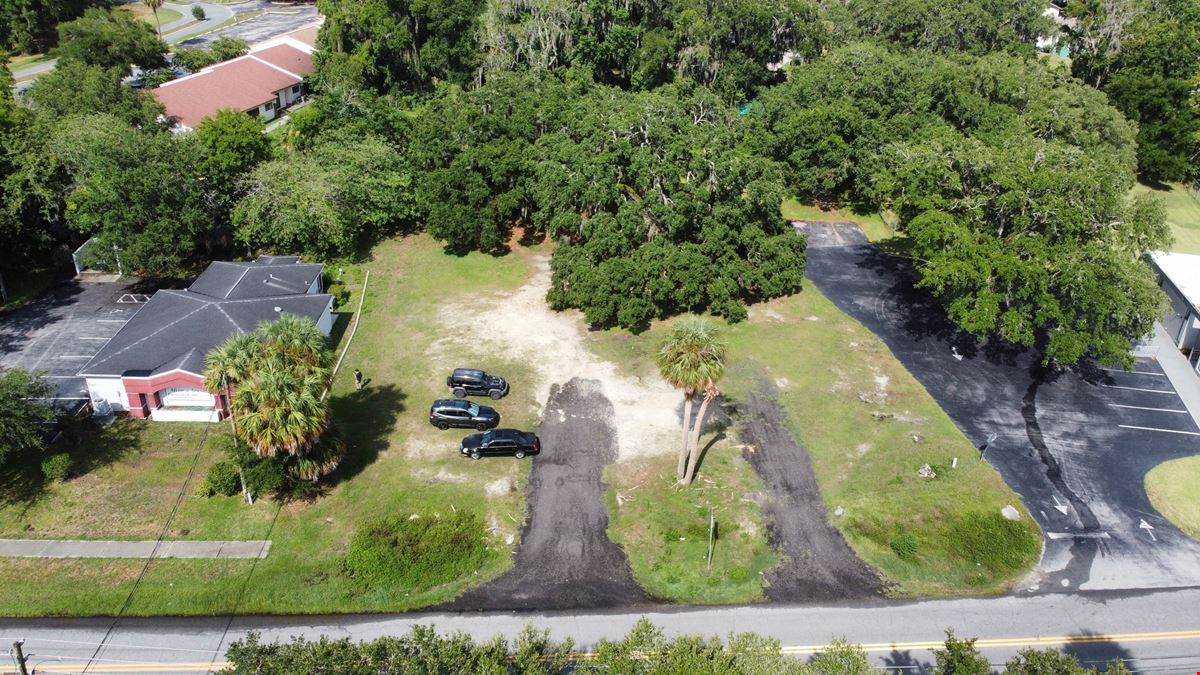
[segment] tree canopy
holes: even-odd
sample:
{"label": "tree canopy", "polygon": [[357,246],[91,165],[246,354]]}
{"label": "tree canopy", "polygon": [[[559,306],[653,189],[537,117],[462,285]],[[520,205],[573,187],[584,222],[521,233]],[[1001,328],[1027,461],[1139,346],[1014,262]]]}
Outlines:
{"label": "tree canopy", "polygon": [[115,68],[128,75],[133,65],[148,69],[164,66],[167,47],[148,24],[133,17],[130,13],[113,9],[89,8],[79,18],[58,24],[58,45],[51,53],[61,61],[77,61],[105,68]]}
{"label": "tree canopy", "polygon": [[1115,106],[1138,125],[1138,170],[1150,180],[1200,180],[1200,95],[1196,86],[1200,78],[1200,0],[1078,0],[1070,3],[1067,9],[1077,23],[1069,38],[1074,75],[1106,92]]}
{"label": "tree canopy", "polygon": [[21,369],[0,370],[0,467],[11,456],[21,452],[43,449],[48,424],[56,418],[56,411],[46,402],[53,394],[53,388],[40,376]]}
{"label": "tree canopy", "polygon": [[55,28],[60,22],[69,21],[79,16],[89,7],[104,6],[110,5],[110,0],[5,0],[0,6],[0,43],[6,50],[28,53],[44,50],[54,44]]}
{"label": "tree canopy", "polygon": [[855,44],[794,70],[792,80],[768,92],[750,142],[787,163],[792,184],[808,199],[844,200],[894,210],[910,241],[922,285],[944,301],[950,318],[963,329],[980,336],[998,335],[1019,346],[1042,344],[1046,358],[1070,365],[1089,354],[1111,363],[1128,359],[1128,341],[1149,331],[1162,303],[1151,273],[1138,257],[1148,249],[1162,247],[1169,239],[1161,206],[1149,200],[1129,201],[1135,166],[1134,130],[1099,92],[1037,62],[996,54],[975,58],[945,58]]}

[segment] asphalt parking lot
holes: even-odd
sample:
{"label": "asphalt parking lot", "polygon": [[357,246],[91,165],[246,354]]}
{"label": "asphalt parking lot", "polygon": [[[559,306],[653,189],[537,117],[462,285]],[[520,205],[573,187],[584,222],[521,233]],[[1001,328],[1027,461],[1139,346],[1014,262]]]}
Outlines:
{"label": "asphalt parking lot", "polygon": [[319,19],[315,5],[282,5],[266,0],[249,0],[251,1],[228,6],[239,16],[252,12],[264,12],[259,15],[228,27],[183,41],[179,44],[186,47],[203,47],[223,36],[239,38],[250,44],[263,41],[312,23]]}
{"label": "asphalt parking lot", "polygon": [[1022,587],[1031,592],[1164,588],[1200,585],[1200,546],[1156,513],[1144,491],[1144,474],[1168,459],[1200,453],[1200,431],[1153,358],[1139,358],[1132,372],[1091,368],[1046,373],[1035,354],[1001,345],[981,344],[951,327],[935,301],[912,287],[915,277],[907,260],[888,255],[869,243],[855,225],[810,224],[803,229],[809,236],[807,277],[825,296],[880,337],[923,385],[1019,495],[1046,533],[1045,552],[1036,572]]}
{"label": "asphalt parking lot", "polygon": [[66,412],[75,413],[88,402],[85,380],[75,375],[140,307],[152,291],[139,279],[126,279],[116,283],[82,283],[74,280],[57,285],[36,300],[16,311],[0,316],[0,368],[19,368],[42,372],[55,389],[53,403]]}

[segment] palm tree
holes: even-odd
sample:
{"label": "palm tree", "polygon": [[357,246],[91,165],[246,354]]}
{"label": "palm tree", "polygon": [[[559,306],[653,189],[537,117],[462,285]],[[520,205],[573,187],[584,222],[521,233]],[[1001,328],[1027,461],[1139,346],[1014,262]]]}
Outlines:
{"label": "palm tree", "polygon": [[[289,457],[293,471],[310,481],[333,470],[344,453],[344,442],[320,442],[329,425],[329,407],[322,395],[331,377],[329,365],[332,359],[325,337],[310,319],[284,313],[277,321],[260,325],[253,334],[235,335],[209,353],[205,375],[206,385],[213,390],[223,388],[229,402],[234,432],[261,457]],[[233,385],[238,393],[235,399],[231,394]]]}
{"label": "palm tree", "polygon": [[[677,321],[656,357],[661,376],[684,393],[683,440],[677,465],[677,479],[683,486],[691,483],[699,457],[699,438],[708,406],[719,393],[715,385],[724,373],[727,348],[718,338],[716,327],[709,320],[696,316],[689,316]],[[704,392],[700,409],[693,427],[691,419],[691,410],[696,395]]]}
{"label": "palm tree", "polygon": [[235,434],[237,433],[236,419],[232,410],[232,387],[248,377],[253,371],[254,364],[262,350],[262,344],[256,336],[248,334],[237,334],[208,353],[206,357],[205,384],[210,391],[223,391],[229,407],[231,426]]}
{"label": "palm tree", "polygon": [[161,28],[161,24],[159,20],[158,11],[163,5],[165,0],[142,0],[143,4],[150,8],[154,15],[156,23],[158,37],[162,39]]}

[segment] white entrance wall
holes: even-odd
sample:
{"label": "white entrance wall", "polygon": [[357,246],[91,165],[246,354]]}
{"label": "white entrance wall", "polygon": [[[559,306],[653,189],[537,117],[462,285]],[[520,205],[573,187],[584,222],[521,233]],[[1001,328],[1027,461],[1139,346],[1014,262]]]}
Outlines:
{"label": "white entrance wall", "polygon": [[118,377],[87,377],[86,381],[89,395],[94,405],[98,400],[106,400],[114,411],[129,411],[129,404],[123,381]]}

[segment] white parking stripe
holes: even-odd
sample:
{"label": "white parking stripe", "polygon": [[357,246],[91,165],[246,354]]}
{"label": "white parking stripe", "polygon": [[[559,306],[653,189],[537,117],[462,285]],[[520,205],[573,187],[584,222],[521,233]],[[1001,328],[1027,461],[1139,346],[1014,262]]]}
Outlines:
{"label": "white parking stripe", "polygon": [[1141,388],[1110,385],[1105,384],[1104,387],[1116,389],[1139,391],[1143,392],[1174,395],[1175,391],[1169,391],[1157,390]]}
{"label": "white parking stripe", "polygon": [[129,320],[118,320],[110,319],[108,320],[100,319],[95,321],[99,323],[119,323],[124,324]]}
{"label": "white parking stripe", "polygon": [[1102,368],[1100,369],[1109,372],[1131,374],[1146,375],[1160,377],[1166,377],[1166,375],[1162,373],[1143,371]]}
{"label": "white parking stripe", "polygon": [[1117,427],[1129,429],[1155,431],[1187,435],[1200,436],[1200,432],[1183,431],[1146,427],[1127,425],[1119,425]]}
{"label": "white parking stripe", "polygon": [[56,358],[63,359],[91,359],[93,355],[61,355]]}
{"label": "white parking stripe", "polygon": [[1188,414],[1187,410],[1155,408],[1116,404],[1107,404],[1112,407],[1161,412],[1184,414]]}
{"label": "white parking stripe", "polygon": [[111,337],[77,337],[76,339],[80,340],[99,341],[106,341],[111,339]]}

